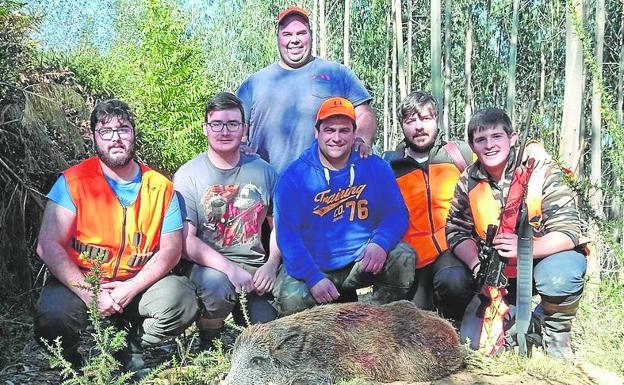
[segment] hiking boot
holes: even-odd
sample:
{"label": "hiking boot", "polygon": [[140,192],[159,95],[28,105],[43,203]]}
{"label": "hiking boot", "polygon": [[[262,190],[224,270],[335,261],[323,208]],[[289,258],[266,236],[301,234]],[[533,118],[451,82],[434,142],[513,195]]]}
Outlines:
{"label": "hiking boot", "polygon": [[580,295],[567,297],[563,302],[557,303],[550,298],[542,296],[541,308],[543,309],[542,328],[542,345],[547,355],[555,359],[570,360],[574,359],[574,354],[571,347],[571,329],[572,321],[575,317],[580,301]]}
{"label": "hiking boot", "polygon": [[63,354],[63,358],[70,363],[72,369],[78,372],[81,370],[84,365],[85,362],[83,357],[78,351],[75,351],[71,352],[64,352]]}
{"label": "hiking boot", "polygon": [[215,342],[220,339],[223,331],[223,327],[216,329],[207,329],[199,330],[199,351],[215,350]]}
{"label": "hiking boot", "polygon": [[124,371],[129,372],[133,372],[133,379],[139,380],[149,375],[150,369],[144,367],[143,350],[140,343],[136,337],[132,337],[128,337],[127,347],[114,354],[115,359],[120,362]]}

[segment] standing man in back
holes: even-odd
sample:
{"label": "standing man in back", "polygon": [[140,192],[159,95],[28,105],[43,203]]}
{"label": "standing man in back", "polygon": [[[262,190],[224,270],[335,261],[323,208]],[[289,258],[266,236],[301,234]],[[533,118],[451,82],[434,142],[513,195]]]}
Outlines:
{"label": "standing man in back", "polygon": [[249,125],[250,145],[260,156],[274,166],[279,174],[314,141],[314,131],[309,129],[316,123],[316,114],[322,102],[330,96],[339,96],[348,99],[355,106],[357,129],[355,146],[366,155],[369,155],[376,128],[374,113],[369,103],[372,98],[353,72],[341,64],[314,57],[311,53],[312,32],[309,25],[308,12],[301,8],[292,5],[278,14],[277,41],[280,57],[279,61],[249,76],[238,89],[237,95],[243,102]]}

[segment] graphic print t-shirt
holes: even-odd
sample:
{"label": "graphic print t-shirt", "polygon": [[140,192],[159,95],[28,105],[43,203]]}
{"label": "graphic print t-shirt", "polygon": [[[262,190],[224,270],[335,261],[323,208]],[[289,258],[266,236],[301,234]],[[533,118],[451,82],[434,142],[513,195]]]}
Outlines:
{"label": "graphic print t-shirt", "polygon": [[197,228],[197,237],[232,261],[256,265],[263,264],[266,255],[261,242],[261,234],[262,223],[268,215],[272,215],[272,197],[276,176],[274,169],[267,163],[255,155],[242,155],[238,166],[228,170],[217,169],[210,161],[206,153],[203,153],[181,167],[174,177],[175,188],[183,197],[188,220]]}

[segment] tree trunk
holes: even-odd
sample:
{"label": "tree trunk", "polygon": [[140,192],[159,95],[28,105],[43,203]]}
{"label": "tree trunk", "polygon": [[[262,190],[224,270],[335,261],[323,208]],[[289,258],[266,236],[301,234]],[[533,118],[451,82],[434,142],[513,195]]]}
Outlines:
{"label": "tree trunk", "polygon": [[[601,169],[602,148],[601,143],[601,99],[600,84],[602,80],[603,56],[605,17],[605,7],[604,0],[596,0],[595,50],[594,55],[598,72],[592,79],[592,105],[591,128],[591,164],[590,181],[592,185],[590,189],[590,202],[593,210],[600,220],[604,217],[603,212],[601,184],[602,186]],[[588,259],[588,265],[587,272],[594,282],[598,282],[601,264],[600,253],[593,253]],[[600,237],[600,232],[597,223],[591,223],[590,236],[597,244]]]}
{"label": "tree trunk", "polygon": [[351,0],[345,0],[344,17],[344,25],[343,48],[343,64],[348,67],[350,62],[350,45],[349,41],[350,35],[350,6]]}
{"label": "tree trunk", "polygon": [[545,96],[546,74],[546,60],[542,45],[540,48],[540,82],[539,97],[539,101],[538,106],[539,104],[540,119],[544,119],[545,109],[544,105],[545,101]]}
{"label": "tree trunk", "polygon": [[395,41],[397,57],[397,63],[400,97],[402,101],[407,95],[407,92],[405,70],[405,60],[403,48],[402,14],[401,4],[401,0],[394,0],[394,13],[395,17],[394,19]]}
{"label": "tree trunk", "polygon": [[319,54],[318,37],[319,33],[318,28],[318,0],[313,0],[313,8],[311,21],[312,41],[312,52],[313,56],[318,56]]}
{"label": "tree trunk", "polygon": [[593,79],[592,101],[591,156],[591,183],[598,188],[592,198],[592,206],[597,214],[602,213],[602,197],[599,189],[601,185],[601,160],[602,156],[601,137],[601,127],[602,123],[601,114],[601,102],[600,83],[602,79],[603,55],[605,24],[605,0],[596,0],[595,54],[595,58],[599,76]]}
{"label": "tree trunk", "polygon": [[325,4],[325,0],[319,0],[319,56],[324,59],[328,59],[327,50],[327,36],[326,23]]}
{"label": "tree trunk", "polygon": [[412,80],[413,46],[412,48],[413,42],[413,0],[407,0],[408,6],[407,31],[407,78],[406,82],[407,88],[407,93],[411,92],[412,86]]}
{"label": "tree trunk", "polygon": [[513,9],[512,24],[510,40],[509,62],[508,73],[508,82],[506,102],[506,110],[512,122],[513,122],[516,93],[516,89],[515,85],[516,81],[516,59],[518,35],[518,14],[519,0],[513,0]]}
{"label": "tree trunk", "polygon": [[438,104],[438,116],[441,116],[442,98],[441,60],[441,5],[440,0],[430,0],[431,26],[430,42],[431,46],[431,75],[432,93]]}
{"label": "tree trunk", "polygon": [[624,125],[624,14],[621,17],[621,25],[620,30],[622,34],[620,38],[620,49],[618,77],[617,100],[617,113],[618,119],[620,126]]}
{"label": "tree trunk", "polygon": [[566,47],[565,70],[564,100],[559,149],[560,160],[574,171],[578,172],[581,149],[580,137],[581,129],[581,116],[583,104],[583,99],[582,94],[583,86],[582,82],[583,76],[583,63],[581,42],[575,31],[571,12],[575,12],[579,23],[582,22],[582,5],[581,0],[572,0],[572,5],[566,8]]}
{"label": "tree trunk", "polygon": [[[397,143],[396,142],[396,134],[398,130],[397,119],[397,102],[396,98],[397,82],[397,44],[396,33],[394,33],[394,39],[392,39],[392,61],[391,65],[392,71],[391,80],[391,109],[392,113],[391,114],[392,128],[390,136],[390,148],[395,148]],[[393,6],[397,2],[393,2]],[[393,7],[393,14],[395,11]]]}
{"label": "tree trunk", "polygon": [[444,60],[444,94],[442,128],[444,130],[445,140],[449,141],[451,136],[450,111],[451,87],[451,64],[450,60],[451,54],[451,39],[450,35],[451,23],[451,0],[445,0],[445,17]]}
{"label": "tree trunk", "polygon": [[467,17],[465,53],[464,74],[465,86],[464,125],[465,127],[464,134],[464,140],[468,141],[468,124],[472,114],[472,100],[473,96],[472,92],[471,73],[472,47],[473,43],[472,38],[473,31],[472,14],[472,6],[468,4],[466,13]]}
{"label": "tree trunk", "polygon": [[390,39],[391,19],[389,11],[386,15],[386,29],[385,54],[384,77],[384,89],[383,112],[383,120],[384,132],[383,145],[384,151],[388,151],[390,149],[389,142],[389,130],[390,126],[389,105],[389,64],[391,51],[390,46]]}

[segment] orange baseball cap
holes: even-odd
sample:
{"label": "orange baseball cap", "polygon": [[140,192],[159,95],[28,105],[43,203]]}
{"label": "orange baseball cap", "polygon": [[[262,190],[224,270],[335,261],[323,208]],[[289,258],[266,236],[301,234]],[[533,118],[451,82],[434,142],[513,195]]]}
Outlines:
{"label": "orange baseball cap", "polygon": [[302,16],[309,24],[309,13],[304,9],[300,7],[296,6],[289,6],[289,7],[281,11],[278,15],[277,19],[278,25],[288,16],[291,15],[296,14]]}
{"label": "orange baseball cap", "polygon": [[344,98],[340,97],[333,97],[325,100],[321,105],[316,118],[317,123],[329,117],[338,115],[345,116],[349,118],[355,122],[356,120],[355,110],[353,104],[348,100]]}

